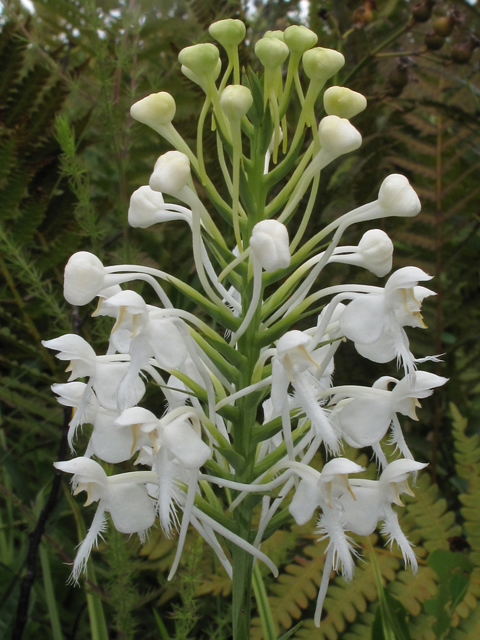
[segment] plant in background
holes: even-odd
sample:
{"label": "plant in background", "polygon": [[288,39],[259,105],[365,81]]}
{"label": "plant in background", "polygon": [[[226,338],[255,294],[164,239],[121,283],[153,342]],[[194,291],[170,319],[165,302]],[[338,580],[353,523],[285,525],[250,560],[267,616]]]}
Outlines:
{"label": "plant in background", "polygon": [[[87,504],[98,502],[96,514],[73,565],[72,579],[76,582],[95,542],[104,530],[106,512],[119,532],[145,536],[158,519],[166,537],[179,530],[177,550],[169,578],[176,572],[190,523],[211,547],[233,581],[233,638],[249,638],[253,564],[260,559],[277,575],[277,568],[262,550],[262,543],[292,516],[297,523],[307,523],[319,506],[318,535],[329,539],[315,617],[318,626],[332,568],[351,581],[358,550],[349,534],[368,536],[382,523],[382,533],[399,545],[406,563],[417,565],[412,545],[402,531],[392,504],[402,505],[401,493],[412,494],[407,480],[426,465],[414,461],[404,439],[397,413],[415,419],[419,399],[428,396],[447,379],[417,370],[418,359],[411,353],[405,327],[422,327],[421,300],[434,293],[421,284],[431,278],[417,267],[405,267],[392,274],[384,286],[331,284],[334,263],[354,264],[381,278],[391,271],[393,244],[384,232],[374,229],[364,234],[357,246],[340,246],[343,232],[352,225],[391,216],[412,217],[420,211],[419,198],[404,176],[393,174],[384,178],[377,199],[341,216],[311,238],[307,233],[322,170],[337,158],[360,148],[362,137],[349,120],[366,107],[365,97],[346,88],[332,86],[323,94],[325,115],[317,122],[318,99],[326,83],[334,78],[345,62],[342,53],[316,46],[317,36],[301,25],[265,34],[254,49],[265,70],[261,78],[251,71],[241,73],[237,47],[246,36],[243,22],[229,19],[213,23],[209,32],[227,51],[228,66],[222,71],[218,47],[209,43],[186,47],[179,55],[183,73],[202,88],[206,98],[198,119],[196,152],[191,150],[173,124],[176,106],[172,95],[162,92],[148,96],[132,106],[131,115],[163,136],[174,149],[158,158],[149,183],[133,193],[128,217],[131,225],[143,228],[169,220],[182,220],[190,227],[193,256],[202,291],[165,272],[136,265],[104,266],[97,257],[85,251],[72,255],[65,269],[64,294],[69,303],[82,306],[99,297],[95,314],[113,318],[107,354],[99,356],[82,336],[66,335],[43,343],[69,364],[70,382],[53,386],[61,403],[74,409],[69,436],[72,448],[77,428],[87,423],[94,426],[85,456],[55,465],[71,475],[74,492],[87,491]],[[332,384],[335,354],[345,340],[352,340],[359,355],[382,364],[396,359],[404,371],[404,378],[382,377],[370,387]],[[203,157],[204,128],[211,123],[217,139],[218,161],[226,185],[220,191],[208,176]],[[356,448],[371,447],[378,463],[378,481],[357,478],[365,469],[342,455],[345,443]],[[160,301],[157,307],[123,286],[137,279],[149,283]],[[93,457],[114,464],[131,460],[147,469],[109,475]],[[174,306],[168,294],[173,287],[198,306],[198,316]],[[400,457],[388,464],[383,448],[389,427]],[[147,383],[157,388],[158,398],[151,410],[143,406]],[[321,473],[309,466],[317,453],[325,460]],[[223,487],[228,510],[210,486]],[[300,103],[299,115],[293,120],[294,102]],[[299,64],[308,80],[305,91]]]}

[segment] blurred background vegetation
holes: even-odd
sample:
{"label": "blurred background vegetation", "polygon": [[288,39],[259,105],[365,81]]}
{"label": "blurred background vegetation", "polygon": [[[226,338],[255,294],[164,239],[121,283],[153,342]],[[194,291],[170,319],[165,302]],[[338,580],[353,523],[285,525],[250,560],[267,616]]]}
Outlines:
{"label": "blurred background vegetation", "polygon": [[[337,577],[325,605],[326,617],[319,632],[310,622],[322,569],[324,545],[315,543],[314,523],[279,532],[264,545],[284,571],[278,583],[264,576],[273,627],[279,635],[294,627],[292,638],[365,639],[378,636],[378,586],[373,568],[379,569],[390,608],[403,622],[392,637],[478,639],[480,630],[480,449],[477,442],[480,429],[480,269],[480,65],[479,42],[480,8],[464,0],[411,2],[404,0],[289,1],[189,0],[35,0],[30,11],[17,0],[3,0],[0,23],[0,637],[34,639],[229,638],[229,582],[208,550],[192,535],[181,571],[170,585],[165,575],[176,545],[154,530],[145,546],[110,529],[99,551],[93,554],[86,580],[78,587],[66,584],[75,549],[93,515],[70,498],[68,484],[54,478],[52,462],[69,455],[64,441],[68,419],[48,388],[54,382],[64,382],[63,369],[39,341],[78,331],[101,351],[108,333],[107,324],[85,322],[94,307],[71,308],[62,300],[62,268],[73,251],[90,250],[107,264],[139,262],[170,271],[195,285],[187,231],[174,221],[146,230],[128,229],[127,212],[131,192],[147,182],[156,157],[169,149],[160,137],[128,117],[131,104],[151,92],[167,90],[177,102],[176,127],[189,142],[194,140],[200,100],[199,90],[181,75],[176,55],[182,47],[209,40],[207,28],[215,20],[236,16],[247,22],[247,41],[241,51],[242,64],[257,67],[252,47],[267,29],[281,29],[301,21],[319,34],[319,45],[342,50],[347,62],[337,81],[368,96],[369,107],[354,122],[365,139],[362,148],[324,172],[310,233],[334,217],[375,198],[380,183],[389,172],[405,173],[421,196],[424,211],[414,220],[381,222],[396,244],[395,268],[414,263],[436,277],[432,286],[438,295],[424,304],[429,332],[412,332],[414,354],[443,354],[441,363],[424,366],[451,379],[448,385],[423,405],[420,423],[403,424],[416,459],[430,462],[429,471],[419,478],[415,497],[402,512],[402,525],[416,545],[421,567],[416,577],[403,570],[398,549],[390,554],[376,535],[362,551],[371,561],[360,565],[350,586]],[[370,384],[386,370],[362,360],[347,345],[338,352],[336,383]],[[336,281],[372,282],[371,276],[340,265],[330,274]],[[206,140],[206,159],[210,177],[221,187],[213,137]],[[365,229],[355,227],[343,241],[355,245]],[[251,637],[268,637],[258,618]],[[442,576],[434,551],[444,551]],[[369,464],[365,454],[356,460]]]}

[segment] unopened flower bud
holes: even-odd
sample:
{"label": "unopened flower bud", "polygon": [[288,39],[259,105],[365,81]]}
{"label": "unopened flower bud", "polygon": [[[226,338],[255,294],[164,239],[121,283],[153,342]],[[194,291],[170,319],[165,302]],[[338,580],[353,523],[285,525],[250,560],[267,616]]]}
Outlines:
{"label": "unopened flower bud", "polygon": [[284,35],[284,40],[291,52],[302,54],[313,47],[318,42],[318,37],[314,32],[302,25],[292,25],[285,30]]}
{"label": "unopened flower bud", "polygon": [[281,30],[269,30],[267,31],[266,31],[263,37],[266,38],[275,38],[283,42],[284,42],[284,32]]}
{"label": "unopened flower bud", "polygon": [[154,224],[178,218],[178,214],[170,212],[166,209],[162,193],[153,190],[148,186],[142,186],[133,193],[130,200],[130,204],[128,212],[128,221],[130,226],[136,228],[147,228]]}
{"label": "unopened flower bud", "polygon": [[222,110],[229,120],[240,120],[249,110],[253,102],[253,98],[250,89],[242,85],[229,85],[223,90],[220,100],[220,105]]}
{"label": "unopened flower bud", "polygon": [[187,185],[190,177],[190,161],[186,155],[178,151],[169,151],[158,158],[149,182],[151,189],[175,196]]}
{"label": "unopened flower bud", "polygon": [[344,66],[345,62],[344,56],[336,50],[317,47],[304,52],[302,59],[304,70],[307,76],[311,80],[316,80],[325,81],[333,76]]}
{"label": "unopened flower bud", "polygon": [[358,131],[347,119],[338,117],[334,115],[329,115],[321,120],[319,126],[319,137],[322,149],[337,156],[356,150],[361,146],[362,140],[361,134]]}
{"label": "unopened flower bud", "polygon": [[393,248],[393,243],[387,234],[383,231],[379,229],[371,229],[363,235],[358,245],[358,250],[362,260],[363,266],[373,273],[378,277],[382,277],[391,271],[392,266]]}
{"label": "unopened flower bud", "polygon": [[344,87],[333,86],[326,90],[324,97],[324,104],[327,115],[335,115],[341,118],[345,118],[350,119],[365,109],[367,104],[366,98],[361,94]]}
{"label": "unopened flower bud", "polygon": [[226,49],[233,46],[234,47],[239,45],[243,40],[245,38],[246,30],[245,24],[240,20],[236,19],[225,19],[213,23],[209,28],[210,35],[222,45]]}
{"label": "unopened flower bud", "polygon": [[[203,77],[199,76],[190,69],[183,64],[181,67],[181,72],[189,79],[193,82],[201,87],[205,90],[206,88]],[[221,60],[219,59],[216,66],[211,74],[214,81],[216,81],[221,71]]]}
{"label": "unopened flower bud", "polygon": [[416,193],[405,176],[398,174],[392,174],[385,179],[380,188],[378,196],[378,201],[381,207],[385,210],[387,215],[412,217],[418,214],[421,209],[421,205],[418,197]]}
{"label": "unopened flower bud", "polygon": [[285,61],[289,54],[289,50],[286,44],[276,37],[269,37],[267,36],[258,41],[255,46],[255,53],[264,67],[269,68],[274,68],[280,66]]}
{"label": "unopened flower bud", "polygon": [[72,255],[66,265],[64,275],[64,296],[67,302],[73,305],[82,306],[92,301],[105,286],[105,269],[103,264],[96,256],[89,252],[81,251]]}
{"label": "unopened flower bud", "polygon": [[281,223],[275,220],[263,220],[255,225],[253,229],[250,244],[256,258],[266,272],[271,273],[277,270],[288,267],[290,263],[289,238],[287,228]]}
{"label": "unopened flower bud", "polygon": [[187,47],[181,50],[178,57],[180,63],[192,71],[197,75],[200,76],[208,74],[212,74],[216,67],[219,59],[219,50],[214,44],[208,43],[204,43]]}
{"label": "unopened flower bud", "polygon": [[175,115],[176,107],[174,99],[168,92],[161,92],[152,94],[135,103],[130,110],[131,116],[136,120],[153,128],[170,124]]}

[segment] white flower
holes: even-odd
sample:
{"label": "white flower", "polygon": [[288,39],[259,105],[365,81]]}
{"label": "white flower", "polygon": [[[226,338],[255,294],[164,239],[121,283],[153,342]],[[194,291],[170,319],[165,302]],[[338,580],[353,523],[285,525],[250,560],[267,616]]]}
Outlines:
{"label": "white flower", "polygon": [[391,275],[383,291],[359,295],[348,304],[340,318],[340,327],[346,337],[354,342],[356,350],[365,357],[375,362],[384,363],[396,358],[403,363],[407,372],[414,371],[414,358],[409,349],[409,342],[403,326],[426,328],[421,315],[421,304],[424,298],[435,294],[426,288],[417,286],[418,282],[430,280],[430,276],[417,267],[404,267]]}
{"label": "white flower", "polygon": [[162,528],[168,537],[171,533],[172,527],[176,522],[174,506],[178,499],[178,490],[175,479],[178,474],[176,462],[185,470],[198,470],[211,456],[211,450],[201,439],[200,435],[193,429],[187,417],[181,415],[172,421],[160,420],[151,412],[141,407],[133,407],[124,411],[116,421],[117,425],[134,429],[138,432],[136,450],[140,449],[145,443],[145,439],[142,435],[147,437],[154,446],[153,469],[158,475],[158,499],[157,506]]}
{"label": "white flower", "polygon": [[391,502],[399,506],[404,506],[400,498],[401,493],[413,494],[408,485],[408,478],[411,473],[416,473],[428,465],[408,459],[398,459],[389,464],[383,472],[379,481],[365,480],[352,480],[351,485],[355,499],[349,494],[344,494],[339,498],[344,510],[344,519],[343,524],[344,530],[363,536],[368,536],[375,530],[379,522],[383,521],[382,533],[386,534],[391,542],[396,541],[400,547],[406,564],[410,563],[415,573],[417,569],[417,562],[411,544],[401,530],[396,512],[391,508]]}
{"label": "white flower", "polygon": [[403,493],[413,494],[407,484],[409,473],[416,473],[427,465],[410,460],[403,459],[392,462],[382,474],[379,481],[367,480],[354,480],[350,482],[351,491],[343,491],[332,504],[332,508],[324,508],[316,531],[329,540],[324,568],[318,596],[314,620],[316,627],[320,626],[323,603],[327,591],[331,569],[341,568],[344,579],[349,580],[353,577],[353,556],[357,555],[347,532],[366,537],[374,532],[379,522],[383,521],[382,532],[390,542],[396,541],[400,547],[406,564],[410,563],[415,573],[417,569],[417,562],[411,544],[401,530],[397,515],[391,507],[391,502],[403,506],[399,496]]}
{"label": "white flower", "polygon": [[142,537],[145,531],[151,527],[155,520],[155,509],[144,485],[148,482],[155,481],[157,475],[153,472],[138,472],[115,475],[108,477],[98,463],[88,458],[80,457],[66,462],[57,462],[53,465],[61,471],[74,474],[72,481],[75,495],[82,491],[87,491],[87,499],[86,506],[96,501],[100,502],[91,526],[77,553],[73,567],[72,580],[77,581],[81,571],[85,567],[92,548],[98,537],[105,529],[105,511],[109,512],[115,527],[120,532],[129,534],[138,532]]}
{"label": "white flower", "polygon": [[[400,413],[409,417],[414,420],[418,420],[415,409],[420,406],[419,399],[432,395],[434,388],[441,386],[447,382],[446,378],[422,371],[418,371],[413,375],[409,375],[399,381],[390,377],[383,377],[376,381],[372,388],[364,387],[347,386],[343,392],[341,388],[335,394],[332,401],[338,405],[331,413],[331,419],[337,426],[346,442],[351,446],[358,448],[369,446],[373,447],[381,462],[386,463],[380,448],[380,442],[391,425],[393,428],[392,441],[396,443],[404,456],[412,458],[406,444],[396,414]],[[396,384],[391,391],[387,388],[390,383]]]}
{"label": "white flower", "polygon": [[[279,415],[285,416],[285,410],[289,414],[288,399],[288,389],[290,382],[293,385],[298,403],[312,423],[313,427],[330,450],[336,451],[338,447],[338,440],[325,412],[319,404],[316,397],[316,381],[311,374],[319,366],[313,358],[312,353],[315,343],[311,337],[297,330],[287,332],[278,342],[276,355],[272,360],[272,386],[271,395],[273,410]],[[285,434],[287,440],[289,434]]]}
{"label": "white flower", "polygon": [[297,524],[302,525],[311,519],[317,507],[333,509],[332,503],[346,491],[351,492],[347,474],[365,472],[363,467],[345,458],[334,458],[324,465],[321,474],[307,466],[304,475],[295,466],[295,471],[299,473],[302,477],[291,503],[289,509]]}
{"label": "white flower", "polygon": [[118,405],[121,410],[136,404],[131,394],[131,390],[143,369],[148,366],[150,358],[154,356],[158,366],[165,369],[176,369],[184,363],[187,357],[187,349],[180,331],[173,318],[155,317],[156,309],[149,308],[141,296],[135,292],[129,290],[125,290],[105,300],[103,304],[105,308],[115,310],[117,320],[112,330],[112,336],[117,331],[130,334],[130,344],[129,348],[130,360],[128,371],[118,390]]}
{"label": "white flower", "polygon": [[[73,334],[67,334],[58,338],[47,341],[42,341],[43,346],[60,352],[55,356],[61,360],[71,360],[67,370],[71,372],[69,381],[75,380],[82,377],[90,377],[83,397],[73,421],[75,425],[81,424],[83,420],[83,413],[87,406],[91,389],[95,392],[99,404],[105,409],[112,411],[117,411],[117,395],[119,387],[129,368],[129,362],[110,361],[109,356],[100,357],[96,355],[92,347],[80,336]],[[133,405],[138,403],[145,393],[145,386],[142,380],[138,377],[131,384],[129,397]]]}

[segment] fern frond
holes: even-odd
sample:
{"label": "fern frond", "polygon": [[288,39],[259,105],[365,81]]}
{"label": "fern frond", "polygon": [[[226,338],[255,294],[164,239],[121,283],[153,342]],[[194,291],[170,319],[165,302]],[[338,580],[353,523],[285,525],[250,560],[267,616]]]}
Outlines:
{"label": "fern frond", "polygon": [[[327,613],[326,617],[322,620],[320,629],[314,626],[313,620],[307,620],[301,628],[295,637],[302,640],[336,640],[343,637],[343,633],[348,625],[356,621],[359,612],[363,614],[367,609],[368,603],[374,601],[377,596],[376,580],[372,564],[366,559],[366,564],[361,563],[356,566],[354,578],[351,583],[347,583],[341,578],[336,578],[330,587],[324,605],[324,609]],[[376,561],[382,577],[388,582],[395,579],[395,573],[399,566],[398,560],[388,553],[376,553]],[[371,536],[372,542],[376,539],[375,535]]]}
{"label": "fern frond", "polygon": [[[480,597],[480,513],[479,509],[480,499],[480,447],[478,434],[469,437],[465,434],[468,424],[467,419],[463,417],[457,407],[451,402],[450,407],[450,413],[452,417],[453,435],[455,443],[455,457],[457,474],[468,482],[467,490],[458,497],[463,506],[459,511],[464,519],[464,528],[471,551],[468,556],[474,566],[468,590],[463,600],[457,607],[455,611],[456,616],[467,619],[466,629],[475,630],[480,634],[480,618],[477,614],[478,609],[477,602]],[[475,636],[467,635],[468,639]],[[472,616],[478,621],[471,620]]]}
{"label": "fern frond", "polygon": [[415,499],[409,500],[406,505],[406,513],[401,519],[402,528],[411,541],[417,546],[421,541],[422,545],[417,547],[416,552],[419,557],[424,557],[425,552],[430,552],[436,549],[449,549],[448,538],[461,535],[461,527],[455,524],[455,516],[453,512],[447,510],[447,503],[445,499],[438,498],[439,492],[437,485],[431,484],[427,473],[419,475],[415,489]]}
{"label": "fern frond", "polygon": [[390,585],[389,590],[396,597],[412,616],[418,616],[422,609],[422,603],[426,600],[433,598],[437,594],[436,577],[435,573],[429,566],[419,566],[418,570],[416,574],[409,570],[399,572],[396,577],[396,580]]}

